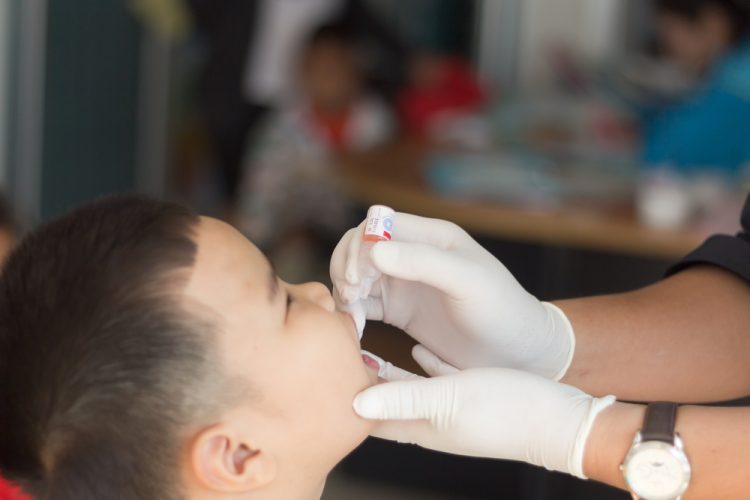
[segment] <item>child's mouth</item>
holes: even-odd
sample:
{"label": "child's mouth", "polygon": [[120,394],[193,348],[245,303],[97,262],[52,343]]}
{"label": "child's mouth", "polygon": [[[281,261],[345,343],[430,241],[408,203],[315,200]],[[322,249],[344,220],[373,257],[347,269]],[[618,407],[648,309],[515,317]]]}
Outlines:
{"label": "child's mouth", "polygon": [[362,354],[362,359],[365,364],[366,365],[371,369],[377,372],[379,372],[380,368],[380,364],[374,358],[369,355],[365,353]]}

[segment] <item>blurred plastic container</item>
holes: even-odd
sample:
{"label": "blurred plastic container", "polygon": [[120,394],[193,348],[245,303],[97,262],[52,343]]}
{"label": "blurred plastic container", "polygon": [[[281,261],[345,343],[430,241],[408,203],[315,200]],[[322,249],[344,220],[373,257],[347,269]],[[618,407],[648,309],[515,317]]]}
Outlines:
{"label": "blurred plastic container", "polygon": [[690,194],[682,177],[671,169],[664,168],[651,171],[645,174],[640,181],[636,193],[636,206],[638,218],[640,222],[650,227],[662,229],[676,229],[686,225],[692,214]]}
{"label": "blurred plastic container", "polygon": [[[666,229],[678,229],[691,225],[705,229],[733,228],[736,223],[736,206],[742,194],[737,183],[730,177],[715,169],[696,169],[689,174],[666,165],[655,168],[650,168],[641,174],[636,192],[636,207],[639,220],[650,227]],[[730,221],[726,215],[731,210],[733,214]]]}
{"label": "blurred plastic container", "polygon": [[495,152],[480,153],[447,153],[435,154],[430,158],[426,172],[428,181],[434,190],[445,197],[499,202],[533,209],[551,209],[566,205],[582,205],[602,207],[626,203],[632,199],[633,185],[632,171],[624,166],[591,165],[584,163],[560,164],[542,155],[519,152]]}

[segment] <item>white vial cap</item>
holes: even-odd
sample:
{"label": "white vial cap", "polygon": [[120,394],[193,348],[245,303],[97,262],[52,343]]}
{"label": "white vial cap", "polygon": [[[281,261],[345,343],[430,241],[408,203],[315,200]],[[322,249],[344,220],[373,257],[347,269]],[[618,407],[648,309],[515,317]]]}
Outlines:
{"label": "white vial cap", "polygon": [[384,240],[392,240],[393,220],[395,212],[392,208],[382,205],[373,205],[368,210],[364,231],[364,237],[373,237]]}

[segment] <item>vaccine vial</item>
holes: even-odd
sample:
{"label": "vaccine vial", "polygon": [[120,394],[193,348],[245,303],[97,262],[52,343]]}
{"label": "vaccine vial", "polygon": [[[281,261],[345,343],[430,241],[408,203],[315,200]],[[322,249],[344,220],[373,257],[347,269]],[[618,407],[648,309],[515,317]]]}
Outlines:
{"label": "vaccine vial", "polygon": [[392,208],[382,205],[372,205],[368,211],[358,257],[358,272],[360,280],[360,298],[364,298],[369,295],[372,285],[378,278],[380,274],[374,266],[370,258],[370,251],[375,243],[382,241],[388,241],[392,239],[394,211]]}

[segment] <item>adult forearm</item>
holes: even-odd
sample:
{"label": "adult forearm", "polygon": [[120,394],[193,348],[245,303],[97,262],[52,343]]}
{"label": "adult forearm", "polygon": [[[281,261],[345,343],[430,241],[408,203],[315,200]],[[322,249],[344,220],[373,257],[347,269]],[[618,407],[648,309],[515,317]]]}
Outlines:
{"label": "adult forearm", "polygon": [[[679,408],[676,429],[683,439],[692,470],[692,479],[683,500],[709,499],[713,500],[745,498],[750,490],[750,449],[747,445],[750,434],[750,408],[724,408],[687,406]],[[584,457],[584,470],[588,477],[625,490],[625,483],[619,468],[631,444],[636,432],[641,428],[645,409],[642,405],[617,403],[600,414],[588,440]]]}
{"label": "adult forearm", "polygon": [[636,401],[667,400],[690,402],[725,400],[750,395],[750,286],[733,275],[718,268],[705,266],[690,269],[646,288],[628,293],[555,302],[569,317],[575,331],[576,347],[574,359],[563,381],[594,395],[615,394],[621,399]]}

